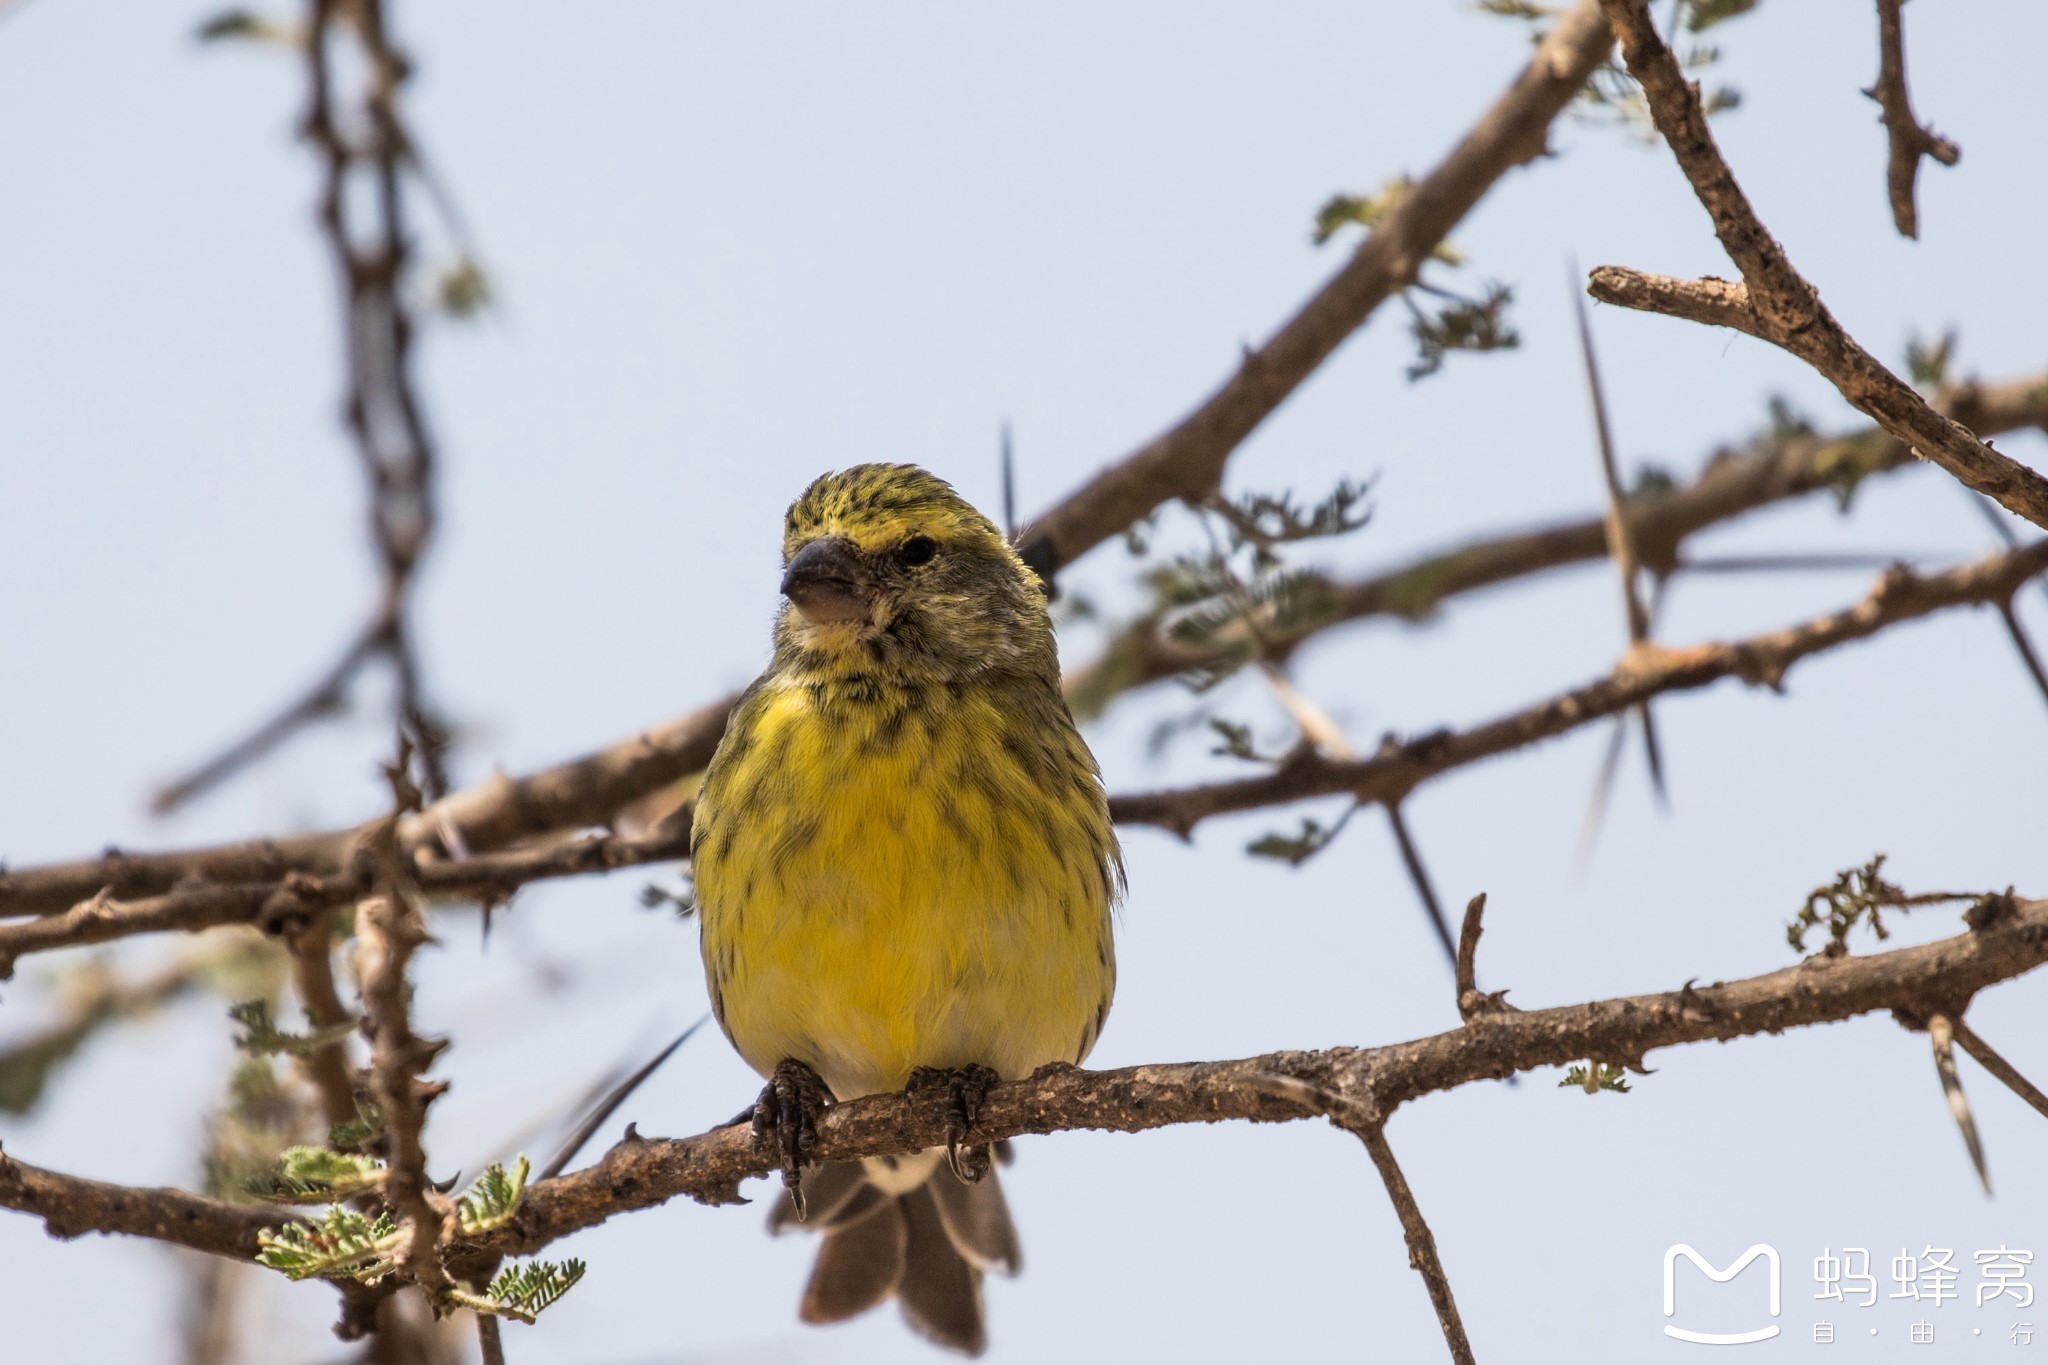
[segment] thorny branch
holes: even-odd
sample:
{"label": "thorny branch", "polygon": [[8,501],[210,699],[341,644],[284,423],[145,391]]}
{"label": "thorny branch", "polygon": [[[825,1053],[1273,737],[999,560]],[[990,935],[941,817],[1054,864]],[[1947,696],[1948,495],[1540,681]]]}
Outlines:
{"label": "thorny branch", "polygon": [[1217,492],[1226,462],[1235,449],[1389,297],[1414,282],[1434,250],[1502,175],[1544,153],[1548,125],[1566,108],[1613,47],[1594,0],[1583,0],[1558,20],[1523,71],[1439,165],[1416,183],[1378,223],[1345,266],[1261,347],[1247,350],[1237,371],[1189,416],[1142,448],[1104,470],[1028,526],[1019,545],[1022,556],[1046,579],[1172,498],[1198,502]]}
{"label": "thorny branch", "polygon": [[[1273,1076],[1308,1086],[1350,1114],[1391,1115],[1400,1105],[1432,1093],[1588,1057],[1639,1069],[1650,1050],[1839,1021],[1878,1011],[1960,1018],[1977,992],[2048,964],[2048,902],[1995,898],[1996,909],[1971,916],[1974,928],[1928,944],[1863,956],[1816,956],[1777,972],[1714,985],[1544,1009],[1485,1013],[1450,1031],[1382,1047],[1279,1052],[1242,1060],[1145,1065],[1098,1073],[1058,1064],[992,1090],[976,1117],[976,1135],[984,1141],[1077,1129],[1137,1132],[1176,1124],[1236,1120],[1279,1122],[1305,1117],[1300,1100],[1274,1093]],[[685,1139],[649,1139],[632,1130],[592,1166],[532,1185],[512,1219],[460,1248],[478,1254],[523,1255],[615,1216],[685,1195],[704,1203],[732,1203],[740,1181],[776,1170],[776,1159],[740,1122]],[[60,1237],[97,1231],[146,1236],[241,1259],[255,1255],[255,1233],[279,1216],[168,1190],[134,1190],[52,1173],[0,1156],[0,1205],[41,1216]],[[943,1143],[950,1114],[941,1091],[858,1099],[831,1107],[817,1125],[816,1156],[833,1161],[912,1152]]]}
{"label": "thorny branch", "polygon": [[[1425,781],[1623,712],[1661,694],[1697,690],[1728,677],[1776,688],[1794,662],[1952,607],[2004,603],[2031,578],[2048,570],[2048,538],[1947,571],[1925,576],[1894,565],[1862,600],[1840,611],[1746,640],[1632,652],[1607,676],[1465,731],[1441,730],[1404,741],[1389,738],[1370,758],[1347,757],[1303,745],[1268,773],[1233,781],[1111,798],[1112,815],[1121,823],[1154,825],[1184,834],[1210,816],[1345,792],[1362,802],[1397,803]],[[98,892],[63,913],[0,925],[0,977],[24,954],[167,930],[194,931],[226,923],[296,924],[313,911],[359,899],[371,886],[375,863],[363,855],[364,830],[333,834],[352,849],[338,874],[278,873],[271,846],[257,844],[125,860],[28,869],[0,882],[0,909],[20,914],[27,896],[47,897],[54,886],[113,882],[143,865],[151,877],[201,876],[200,867],[218,867],[275,879],[216,885],[191,885],[127,903]],[[402,821],[390,836],[424,895],[502,898],[531,881],[687,857],[689,812],[687,804],[642,834],[596,836],[525,850],[448,860],[405,851]],[[307,846],[325,856],[326,844]]]}
{"label": "thorny branch", "polygon": [[[358,910],[356,971],[372,1044],[369,1087],[383,1116],[386,1171],[383,1195],[406,1235],[395,1257],[398,1270],[438,1300],[448,1281],[438,1252],[449,1211],[428,1179],[422,1136],[428,1106],[446,1086],[421,1080],[444,1044],[420,1039],[411,1026],[411,987],[406,973],[414,951],[428,940],[424,923],[410,896],[397,843],[395,811],[373,845],[379,872],[377,894],[362,902]],[[420,795],[409,777],[410,747],[401,742],[398,760],[388,771],[399,811],[417,807]]]}
{"label": "thorny branch", "polygon": [[1640,651],[1606,676],[1555,697],[1466,730],[1442,730],[1404,741],[1391,738],[1369,759],[1334,760],[1310,750],[1299,750],[1269,773],[1233,781],[1112,798],[1112,814],[1121,823],[1156,825],[1185,835],[1206,817],[1319,796],[1347,794],[1362,802],[1396,802],[1424,782],[1452,770],[1560,735],[1598,718],[1618,714],[1656,695],[1699,689],[1728,677],[1776,688],[1792,665],[1811,655],[1871,636],[1895,624],[1952,606],[2000,603],[2048,566],[2048,538],[2017,551],[2003,552],[1946,572],[1923,576],[1897,565],[1861,600],[1844,610],[1741,641]]}
{"label": "thorny branch", "polygon": [[[406,208],[407,170],[416,165],[410,136],[398,111],[398,96],[410,64],[387,36],[384,0],[312,0],[303,45],[311,93],[301,132],[318,156],[323,177],[317,216],[342,284],[345,373],[343,415],[361,463],[369,496],[369,526],[381,580],[370,618],[326,673],[302,696],[214,757],[157,792],[151,805],[159,814],[175,810],[261,758],[306,725],[342,709],[357,677],[373,662],[382,661],[392,672],[398,721],[421,748],[429,798],[445,791],[445,728],[425,699],[409,610],[418,567],[433,535],[435,450],[416,391],[412,363],[415,323],[406,298],[411,253]],[[367,69],[359,107],[347,107],[339,90],[336,53],[345,35],[353,39]]]}
{"label": "thorny branch", "polygon": [[[1638,490],[1627,497],[1628,519],[1643,565],[1665,578],[1688,567],[1684,544],[1693,535],[1767,506],[1826,490],[1843,496],[1860,481],[1912,463],[1910,446],[1875,427],[1831,437],[1809,432],[1773,433],[1748,450],[1720,449],[1693,482],[1675,488]],[[1332,579],[1321,585],[1325,609],[1313,620],[1289,628],[1258,621],[1260,645],[1277,661],[1333,626],[1378,618],[1423,621],[1452,598],[1571,565],[1595,562],[1609,553],[1604,516],[1592,516],[1549,528],[1501,534],[1424,556],[1406,565],[1356,580]],[[1240,642],[1228,633],[1203,647],[1176,640],[1156,616],[1134,622],[1114,636],[1099,658],[1069,674],[1065,688],[1078,713],[1093,715],[1126,691],[1219,663]],[[1986,435],[2048,425],[2048,374],[2005,383],[1953,385],[1936,394],[1934,406]],[[1607,301],[1612,286],[1662,279],[1605,267],[1592,272],[1592,296]]]}
{"label": "thorny branch", "polygon": [[[1849,336],[1758,218],[1718,150],[1697,93],[1651,22],[1648,0],[1600,0],[1621,46],[1629,72],[1642,87],[1654,122],[1712,220],[1717,237],[1744,278],[1743,303],[1754,325],[1747,329],[1805,361],[1836,387],[1843,397],[1921,455],[2037,526],[2048,528],[2048,477],[1997,452],[1957,421],[1939,413]],[[1721,302],[1724,313],[1736,312],[1732,294]]]}
{"label": "thorny branch", "polygon": [[[688,804],[647,831],[563,838],[702,768],[730,707],[724,701],[625,744],[518,782],[502,779],[354,830],[0,874],[0,914],[45,917],[0,928],[0,976],[24,953],[146,932],[250,921],[292,938],[296,987],[317,1028],[345,1020],[330,962],[333,907],[358,903],[358,971],[374,1049],[365,1084],[386,1118],[387,1198],[410,1231],[398,1268],[432,1293],[447,1282],[443,1250],[484,1258],[535,1249],[576,1230],[681,1195],[724,1203],[765,1166],[745,1130],[730,1127],[680,1141],[627,1138],[590,1169],[539,1182],[506,1228],[449,1247],[455,1221],[428,1181],[420,1128],[438,1087],[420,1080],[440,1048],[411,1032],[406,964],[426,935],[415,894],[500,898],[533,880],[682,857],[687,848]],[[1057,1066],[995,1091],[978,1117],[985,1138],[1086,1127],[1133,1131],[1171,1123],[1325,1115],[1360,1137],[1379,1169],[1456,1360],[1472,1358],[1433,1239],[1383,1134],[1387,1114],[1418,1095],[1585,1056],[1638,1067],[1648,1049],[1780,1030],[1881,1010],[1930,1019],[1945,1083],[1953,1080],[1952,1038],[2045,1113],[2048,1101],[1961,1022],[1973,993],[2048,962],[2048,902],[2012,902],[1948,941],[1864,958],[1831,955],[1745,982],[1523,1013],[1476,992],[1473,963],[1483,896],[1469,907],[1456,961],[1462,1028],[1411,1043],[1092,1073]],[[378,610],[335,667],[297,704],[158,797],[163,810],[190,799],[342,702],[361,669],[380,657],[394,670],[402,730],[420,745],[428,797],[442,797],[441,729],[423,703],[406,603],[433,525],[433,449],[412,391],[401,173],[413,156],[395,106],[407,63],[385,39],[381,0],[314,0],[308,50],[314,97],[305,129],[327,168],[322,214],[347,293],[350,425],[373,490],[372,527],[384,574]],[[1045,577],[1166,500],[1212,496],[1231,452],[1395,289],[1504,172],[1543,151],[1544,129],[1610,47],[1597,3],[1587,0],[1562,19],[1522,75],[1465,140],[1373,233],[1343,270],[1191,416],[1041,517],[1022,547]],[[1930,578],[1894,569],[1864,602],[1835,615],[1739,644],[1656,650],[1631,591],[1631,655],[1610,677],[1475,731],[1390,744],[1369,760],[1305,749],[1266,779],[1119,801],[1118,816],[1186,829],[1264,781],[1251,805],[1337,790],[1390,807],[1426,777],[1730,674],[1774,686],[1796,659],[1950,605],[1997,604],[2048,564],[2046,541]],[[1937,415],[1843,334],[1751,215],[1700,124],[1697,139],[1735,199],[1712,195],[1662,112],[1659,119],[1749,285],[1673,281],[1602,270],[1617,300],[1659,297],[1669,311],[1740,327],[1807,358],[1894,437],[1859,473],[1902,463],[1910,441],[1969,484],[2045,526],[2040,477],[1991,451],[1950,417],[1974,395],[1952,392],[1951,416]],[[1654,571],[1676,567],[1684,534],[1757,505],[1840,480],[1817,466],[1798,473],[1781,458],[1740,487],[1727,478],[1633,505],[1609,457],[1606,543],[1583,549],[1575,526],[1525,539],[1504,558],[1443,573],[1423,610],[1453,592],[1614,550],[1631,585],[1638,513]],[[124,1232],[246,1260],[277,1215],[167,1190],[127,1189],[31,1168],[0,1154],[0,1204],[42,1216],[53,1235]],[[900,1153],[936,1144],[947,1117],[919,1098],[877,1097],[835,1107],[820,1124],[818,1153],[827,1160]],[[328,49],[341,25],[354,32],[369,66],[362,138],[342,131]],[[1954,164],[1906,107],[1895,0],[1879,0],[1900,110],[1924,146],[1910,157],[1900,229],[1911,236],[1911,178],[1923,153]],[[307,1059],[330,1116],[355,1110],[356,1079],[338,1042]],[[1390,611],[1385,579],[1359,586],[1342,620]],[[361,175],[374,191],[370,232],[348,220],[348,182]],[[1617,29],[1643,49],[1625,0],[1605,0]],[[1885,95],[1874,89],[1893,132],[1894,211],[1901,135]]]}
{"label": "thorny branch", "polygon": [[1916,184],[1922,157],[1930,157],[1946,167],[1957,165],[1962,151],[1953,140],[1937,135],[1914,116],[1907,88],[1902,13],[1905,0],[1875,0],[1880,30],[1880,68],[1876,82],[1862,93],[1879,104],[1888,135],[1887,190],[1897,232],[1908,238],[1917,238]]}

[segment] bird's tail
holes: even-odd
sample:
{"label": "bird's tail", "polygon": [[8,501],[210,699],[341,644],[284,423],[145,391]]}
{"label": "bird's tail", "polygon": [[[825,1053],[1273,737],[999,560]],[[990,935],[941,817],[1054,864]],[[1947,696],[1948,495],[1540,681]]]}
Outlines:
{"label": "bird's tail", "polygon": [[824,1237],[800,1305],[800,1318],[811,1323],[841,1322],[896,1296],[907,1323],[931,1341],[973,1356],[987,1347],[981,1288],[987,1267],[1014,1275],[1022,1264],[1018,1241],[993,1165],[978,1183],[968,1184],[955,1175],[939,1151],[907,1158],[865,1163],[827,1163],[808,1170],[802,1179],[808,1215],[800,1221],[794,1203],[785,1195],[770,1214],[771,1232],[800,1228],[821,1232]]}

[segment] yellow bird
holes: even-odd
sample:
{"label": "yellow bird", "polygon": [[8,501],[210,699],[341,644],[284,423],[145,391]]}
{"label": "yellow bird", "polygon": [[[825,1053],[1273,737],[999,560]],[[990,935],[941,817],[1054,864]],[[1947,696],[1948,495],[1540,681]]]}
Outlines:
{"label": "yellow bird", "polygon": [[980,1283],[983,1268],[1018,1269],[1017,1237],[983,1148],[805,1169],[806,1124],[825,1095],[841,1100],[935,1082],[949,1086],[956,1139],[968,1135],[980,1094],[996,1080],[1021,1078],[1047,1062],[1084,1060],[1104,1025],[1115,983],[1111,911],[1123,888],[1123,869],[1098,770],[1066,707],[1043,588],[995,526],[937,477],[911,465],[870,464],[819,477],[788,510],[773,661],[736,706],[698,797],[692,843],[706,977],[715,1015],[742,1058],[769,1080],[755,1123],[779,1137],[790,1191],[770,1223],[779,1229],[801,1219],[825,1234],[799,1313],[808,1322],[842,1321],[895,1295],[909,1324],[938,1343],[975,1355],[986,1346]]}

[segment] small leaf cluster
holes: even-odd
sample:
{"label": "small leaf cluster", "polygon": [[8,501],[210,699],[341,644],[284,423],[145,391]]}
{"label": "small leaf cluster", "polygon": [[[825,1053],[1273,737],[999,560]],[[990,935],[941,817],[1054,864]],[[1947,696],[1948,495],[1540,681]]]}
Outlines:
{"label": "small leaf cluster", "polygon": [[381,1188],[385,1170],[384,1162],[366,1155],[323,1147],[301,1145],[285,1149],[272,1169],[243,1183],[245,1188],[257,1197],[273,1202],[295,1204],[344,1201]]}
{"label": "small leaf cluster", "polygon": [[450,1295],[454,1302],[475,1312],[492,1314],[532,1324],[538,1314],[554,1304],[583,1278],[587,1268],[582,1260],[571,1258],[563,1262],[533,1261],[505,1268],[480,1295],[458,1288]]}
{"label": "small leaf cluster", "polygon": [[381,1211],[373,1218],[351,1207],[335,1205],[317,1222],[298,1220],[259,1234],[258,1262],[296,1281],[312,1277],[347,1278],[373,1285],[389,1274],[404,1235],[389,1210]]}
{"label": "small leaf cluster", "polygon": [[688,919],[696,913],[698,906],[693,882],[686,871],[679,885],[672,889],[651,882],[643,886],[638,897],[643,908],[651,910],[670,907],[677,919]]}
{"label": "small leaf cluster", "polygon": [[[1699,34],[1754,9],[1759,0],[1683,0],[1677,11],[1670,43],[1681,67],[1690,75],[1703,72],[1721,61],[1721,50],[1713,43],[1684,40],[1680,34]],[[1634,128],[1647,137],[1655,137],[1654,127],[1639,86],[1620,63],[1612,57],[1600,66],[1579,94],[1581,103],[1608,114],[1614,121]],[[1702,92],[1702,108],[1708,117],[1740,107],[1742,94],[1731,86],[1716,86]],[[1532,18],[1515,7],[1492,10],[1513,17]]]}
{"label": "small leaf cluster", "polygon": [[462,1233],[467,1236],[478,1235],[502,1226],[512,1218],[523,1198],[530,1172],[530,1162],[526,1156],[520,1155],[509,1172],[502,1164],[493,1163],[458,1200],[458,1219]]}
{"label": "small leaf cluster", "polygon": [[[1398,178],[1385,183],[1378,191],[1363,195],[1336,193],[1320,207],[1315,215],[1312,240],[1317,247],[1325,244],[1347,226],[1359,226],[1369,233],[1406,198],[1414,186],[1408,178]],[[1447,243],[1439,242],[1431,252],[1433,259],[1455,267],[1463,262],[1461,254]]]}
{"label": "small leaf cluster", "polygon": [[[396,1256],[407,1235],[388,1208],[373,1214],[336,1202],[317,1220],[299,1220],[259,1234],[258,1262],[295,1280],[317,1277],[350,1279],[373,1285],[393,1272]],[[271,1197],[290,1202],[324,1198],[345,1199],[381,1188],[384,1164],[366,1156],[312,1147],[288,1149],[271,1178]],[[530,1323],[584,1277],[586,1264],[573,1259],[561,1263],[535,1261],[505,1268],[480,1294],[457,1286],[446,1291],[449,1303]],[[531,1167],[523,1154],[509,1168],[493,1163],[456,1202],[459,1235],[474,1238],[504,1226],[515,1215],[526,1190]]]}
{"label": "small leaf cluster", "polygon": [[1589,1071],[1586,1064],[1573,1064],[1567,1070],[1565,1078],[1559,1082],[1559,1088],[1575,1087],[1590,1093],[1605,1091],[1620,1093],[1629,1093],[1631,1088],[1623,1068],[1601,1062],[1589,1085]]}
{"label": "small leaf cluster", "polygon": [[1482,298],[1470,299],[1441,290],[1429,290],[1447,301],[1433,314],[1411,304],[1410,330],[1417,349],[1417,359],[1405,372],[1412,383],[1440,371],[1446,356],[1455,351],[1482,352],[1519,348],[1520,336],[1506,320],[1506,309],[1513,300],[1512,288],[1498,282],[1487,282]]}
{"label": "small leaf cluster", "polygon": [[1245,851],[1252,856],[1277,860],[1299,867],[1329,846],[1340,833],[1358,807],[1355,803],[1328,827],[1313,818],[1303,818],[1298,832],[1292,835],[1270,832],[1250,842]]}
{"label": "small leaf cluster", "polygon": [[1882,877],[1881,870],[1888,855],[1878,854],[1863,866],[1841,871],[1831,884],[1816,888],[1787,927],[1787,941],[1796,951],[1805,951],[1807,932],[1824,925],[1830,938],[1822,951],[1833,957],[1847,951],[1846,937],[1857,924],[1865,920],[1880,941],[1889,937],[1880,912],[1883,908],[1906,908],[1914,899],[1901,888]]}

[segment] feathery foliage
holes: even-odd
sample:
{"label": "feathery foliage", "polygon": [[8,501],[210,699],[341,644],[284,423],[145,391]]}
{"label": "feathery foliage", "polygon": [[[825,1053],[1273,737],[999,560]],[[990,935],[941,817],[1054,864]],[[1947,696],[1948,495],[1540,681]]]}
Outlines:
{"label": "feathery foliage", "polygon": [[404,1235],[388,1209],[371,1218],[356,1209],[334,1205],[319,1222],[297,1221],[260,1233],[258,1261],[296,1281],[312,1277],[349,1278],[372,1285],[389,1273]]}
{"label": "feathery foliage", "polygon": [[244,1182],[244,1188],[258,1197],[273,1202],[293,1204],[342,1201],[381,1187],[385,1168],[383,1162],[367,1155],[322,1147],[301,1145],[285,1149],[272,1169]]}
{"label": "feathery foliage", "polygon": [[1608,1091],[1619,1093],[1629,1093],[1631,1088],[1627,1081],[1623,1068],[1601,1063],[1595,1072],[1590,1072],[1586,1064],[1573,1064],[1567,1070],[1565,1078],[1559,1082],[1559,1088],[1575,1087],[1589,1093]]}
{"label": "feathery foliage", "polygon": [[533,1261],[505,1268],[480,1295],[458,1288],[449,1295],[455,1303],[479,1313],[486,1313],[532,1324],[539,1313],[554,1304],[583,1278],[587,1268],[583,1261],[572,1258],[563,1262]]}
{"label": "feathery foliage", "polygon": [[1506,321],[1506,309],[1513,299],[1512,288],[1498,282],[1487,282],[1482,298],[1470,299],[1442,290],[1428,290],[1446,301],[1442,307],[1433,314],[1414,304],[1406,293],[1411,313],[1410,329],[1417,348],[1417,359],[1405,372],[1412,383],[1440,371],[1446,356],[1455,351],[1481,352],[1519,348],[1520,336]]}
{"label": "feathery foliage", "polygon": [[523,1198],[530,1171],[529,1159],[522,1154],[514,1163],[509,1173],[501,1163],[494,1163],[484,1171],[458,1201],[458,1218],[463,1235],[475,1235],[500,1227],[510,1220]]}

